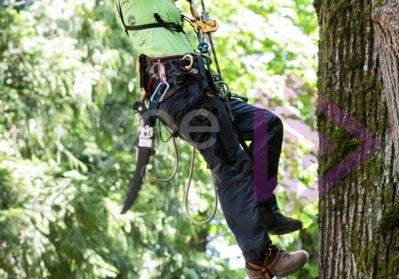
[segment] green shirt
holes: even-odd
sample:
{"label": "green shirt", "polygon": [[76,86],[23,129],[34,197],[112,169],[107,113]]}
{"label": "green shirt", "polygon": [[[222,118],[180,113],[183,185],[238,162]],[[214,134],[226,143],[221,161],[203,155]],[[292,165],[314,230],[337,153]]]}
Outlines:
{"label": "green shirt", "polygon": [[[155,28],[152,28],[134,31],[129,31],[129,37],[135,49],[138,54],[144,54],[150,57],[159,57],[179,55],[183,55],[187,53],[192,53],[194,50],[183,32],[172,31],[163,27],[159,27]],[[116,0],[120,1],[121,11],[126,25],[141,25],[157,22],[154,16],[154,12],[158,14],[164,22],[172,22],[177,24],[181,24],[181,14],[179,10],[176,6],[174,0]]]}

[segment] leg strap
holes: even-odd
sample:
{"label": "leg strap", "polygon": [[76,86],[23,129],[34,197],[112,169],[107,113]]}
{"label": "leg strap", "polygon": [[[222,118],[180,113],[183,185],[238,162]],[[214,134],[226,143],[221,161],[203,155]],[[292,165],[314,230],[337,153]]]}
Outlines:
{"label": "leg strap", "polygon": [[260,275],[267,279],[272,279],[275,275],[273,271],[273,269],[279,260],[281,256],[281,252],[280,249],[273,245],[268,247],[266,252],[265,253],[265,258],[264,258],[262,266],[259,266],[253,263],[249,262],[248,261],[248,265],[258,271]]}

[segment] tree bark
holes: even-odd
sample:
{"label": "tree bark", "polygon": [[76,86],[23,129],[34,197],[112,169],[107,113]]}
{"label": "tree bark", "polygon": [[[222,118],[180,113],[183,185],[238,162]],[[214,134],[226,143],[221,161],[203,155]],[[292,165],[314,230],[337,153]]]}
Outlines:
{"label": "tree bark", "polygon": [[[398,70],[398,40],[393,39],[397,32],[398,23],[393,22],[393,13],[387,12],[392,16],[386,18],[374,11],[374,19],[385,18],[380,27],[375,29],[373,18],[373,0],[315,0],[315,6],[318,16],[320,29],[318,79],[319,96],[318,105],[318,127],[320,135],[319,168],[319,279],[350,278],[378,279],[383,278],[399,278],[399,189],[397,181],[397,171],[395,163],[398,156],[398,84],[399,79]],[[382,31],[386,33],[376,34]]]}
{"label": "tree bark", "polygon": [[[390,119],[391,127],[391,132],[395,148],[395,157],[399,159],[399,79],[398,81],[399,73],[399,1],[382,1],[386,3],[374,8],[373,13],[376,46],[381,63],[382,76],[384,87],[384,92],[386,97]],[[397,174],[399,175],[399,164],[396,163]]]}

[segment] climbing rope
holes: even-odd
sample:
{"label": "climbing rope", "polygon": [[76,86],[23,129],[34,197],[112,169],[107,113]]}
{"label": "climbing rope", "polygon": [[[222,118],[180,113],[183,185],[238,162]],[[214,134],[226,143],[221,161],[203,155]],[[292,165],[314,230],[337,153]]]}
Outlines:
{"label": "climbing rope", "polygon": [[193,224],[198,225],[203,225],[207,224],[213,219],[216,214],[218,206],[217,192],[215,183],[213,175],[211,175],[213,184],[213,188],[214,200],[213,209],[211,213],[208,218],[202,221],[199,221],[193,218],[188,207],[189,201],[189,194],[191,182],[192,179],[195,159],[196,149],[197,148],[193,147],[192,155],[191,159],[190,170],[184,198],[184,206],[186,214],[189,219]]}
{"label": "climbing rope", "polygon": [[175,161],[174,168],[171,175],[169,177],[165,178],[157,178],[149,174],[147,170],[145,174],[150,180],[151,180],[158,183],[165,183],[170,181],[174,178],[177,173],[179,164],[178,155],[178,151],[175,137],[172,137],[172,141],[173,145],[174,155]]}
{"label": "climbing rope", "polygon": [[[213,184],[213,188],[214,200],[213,207],[212,211],[210,215],[207,219],[200,221],[196,220],[192,215],[189,209],[189,196],[194,169],[195,163],[196,148],[193,147],[191,159],[189,172],[188,181],[185,188],[184,201],[183,201],[185,212],[188,218],[193,224],[198,225],[204,225],[209,223],[213,219],[216,214],[218,205],[216,185],[212,175],[211,174]],[[174,168],[171,175],[166,178],[159,178],[152,176],[147,170],[145,175],[151,180],[157,183],[165,183],[170,181],[176,176],[179,165],[178,154],[178,150],[176,142],[176,137],[171,136],[168,140],[161,140],[166,143],[171,137],[173,145],[172,143],[174,153],[174,162],[175,160]]]}

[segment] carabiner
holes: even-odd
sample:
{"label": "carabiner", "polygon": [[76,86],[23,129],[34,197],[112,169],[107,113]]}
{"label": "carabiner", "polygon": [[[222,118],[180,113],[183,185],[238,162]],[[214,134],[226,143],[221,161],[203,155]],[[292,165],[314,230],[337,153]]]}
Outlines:
{"label": "carabiner", "polygon": [[166,94],[169,90],[170,86],[168,82],[166,80],[164,85],[167,87],[164,89],[164,91],[161,96],[159,100],[159,102],[162,102]]}
{"label": "carabiner", "polygon": [[150,101],[153,102],[156,96],[163,85],[165,85],[165,88],[162,93],[159,99],[158,98],[158,102],[162,102],[162,101],[164,97],[168,91],[170,87],[169,83],[167,81],[167,77],[166,75],[164,63],[159,59],[158,60],[158,67],[160,78],[160,82],[157,86],[150,98]]}
{"label": "carabiner", "polygon": [[217,89],[217,95],[222,99],[223,99],[229,96],[230,93],[228,85],[222,80],[220,81],[216,81],[214,82]]}
{"label": "carabiner", "polygon": [[165,85],[165,88],[162,93],[158,101],[158,102],[162,102],[164,97],[169,90],[170,86],[168,82],[166,80],[164,83],[160,82],[157,86],[150,98],[150,101],[153,102],[156,96],[163,85]]}

